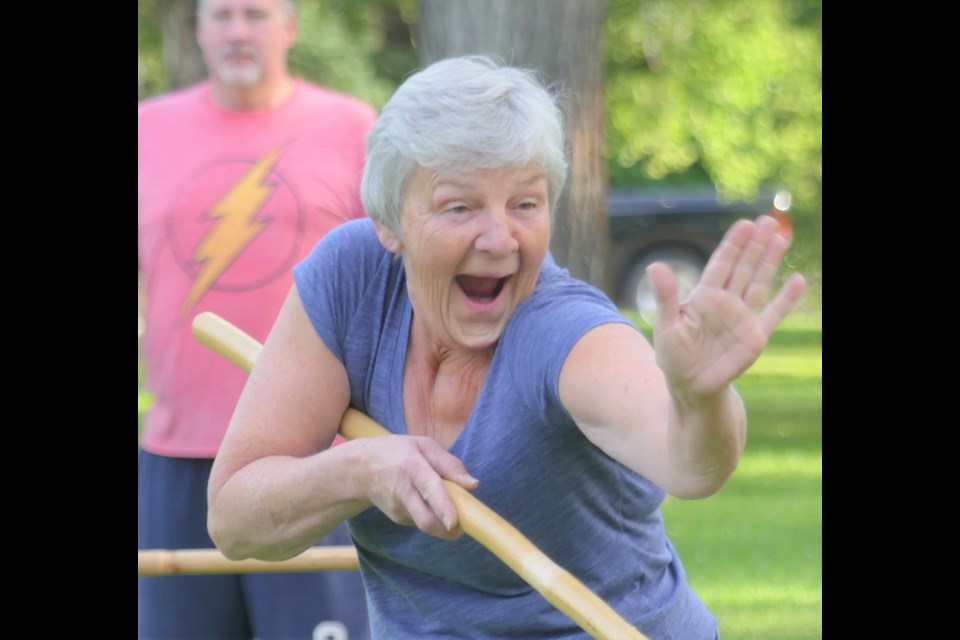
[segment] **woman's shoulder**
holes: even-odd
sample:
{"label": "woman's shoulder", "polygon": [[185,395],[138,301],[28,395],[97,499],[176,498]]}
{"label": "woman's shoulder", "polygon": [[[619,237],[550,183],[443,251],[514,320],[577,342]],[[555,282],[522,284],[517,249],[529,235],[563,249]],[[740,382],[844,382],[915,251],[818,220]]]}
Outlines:
{"label": "woman's shoulder", "polygon": [[294,267],[294,279],[305,309],[320,334],[330,345],[341,342],[347,332],[356,328],[358,318],[369,324],[376,319],[376,309],[383,306],[383,301],[398,284],[398,267],[393,263],[392,255],[380,244],[371,219],[355,219],[337,226],[321,239],[307,257]]}
{"label": "woman's shoulder", "polygon": [[355,261],[359,257],[375,254],[380,255],[386,251],[380,243],[371,219],[364,217],[349,220],[340,224],[332,229],[319,241],[314,249],[313,253],[336,254]]}
{"label": "woman's shoulder", "polygon": [[320,239],[303,261],[297,266],[296,270],[318,270],[327,271],[332,268],[339,272],[343,266],[350,265],[354,267],[343,271],[344,275],[362,269],[361,265],[374,263],[387,252],[379,242],[372,221],[368,218],[359,218],[347,221],[330,230],[324,237]]}
{"label": "woman's shoulder", "polygon": [[543,266],[534,291],[518,308],[505,334],[508,342],[533,340],[544,346],[548,344],[561,350],[568,348],[585,332],[598,325],[611,322],[630,322],[604,292],[595,286],[571,276],[567,270],[548,261]]}
{"label": "woman's shoulder", "polygon": [[572,276],[567,269],[548,259],[543,265],[535,288],[530,298],[533,309],[542,314],[547,309],[554,311],[579,307],[586,311],[593,309],[621,315],[618,308],[602,290],[594,285]]}
{"label": "woman's shoulder", "polygon": [[369,217],[362,217],[349,220],[338,225],[332,229],[326,234],[325,238],[332,238],[338,242],[353,242],[363,244],[370,244],[371,242],[382,247],[379,243],[373,222]]}

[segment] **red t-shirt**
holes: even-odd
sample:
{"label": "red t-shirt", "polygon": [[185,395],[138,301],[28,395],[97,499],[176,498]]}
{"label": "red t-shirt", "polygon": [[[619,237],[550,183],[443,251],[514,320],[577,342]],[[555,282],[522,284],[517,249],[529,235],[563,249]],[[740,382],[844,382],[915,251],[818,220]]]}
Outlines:
{"label": "red t-shirt", "polygon": [[213,457],[218,449],[248,374],[192,337],[191,322],[198,313],[211,310],[263,343],[293,282],[291,270],[331,228],[347,220],[365,216],[359,196],[366,139],[377,112],[355,98],[297,80],[293,95],[277,109],[243,113],[224,111],[213,102],[208,82],[144,101],[138,108],[138,264],[145,292],[144,386],[156,399],[145,419],[141,446],[156,454],[184,457]]}

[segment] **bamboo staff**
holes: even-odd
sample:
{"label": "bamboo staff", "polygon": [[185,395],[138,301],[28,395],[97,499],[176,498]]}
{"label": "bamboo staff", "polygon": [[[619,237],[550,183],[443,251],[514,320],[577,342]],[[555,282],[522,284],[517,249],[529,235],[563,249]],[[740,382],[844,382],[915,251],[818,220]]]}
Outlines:
{"label": "bamboo staff", "polygon": [[300,572],[324,570],[358,570],[359,564],[356,549],[352,546],[326,546],[311,548],[296,557],[281,562],[272,562],[249,559],[237,561],[228,559],[215,549],[191,549],[169,550],[164,549],[142,550],[138,552],[138,576],[161,576],[179,574],[212,574],[258,572]]}
{"label": "bamboo staff", "polygon": [[[462,530],[496,555],[548,601],[568,616],[593,637],[603,640],[646,640],[645,636],[616,613],[614,609],[542,552],[519,531],[464,489],[451,481],[443,480],[458,513]],[[261,347],[257,341],[216,314],[204,311],[195,317],[192,327],[195,338],[248,372],[252,370]],[[339,432],[346,440],[384,435],[389,432],[360,411],[349,408],[341,421]]]}

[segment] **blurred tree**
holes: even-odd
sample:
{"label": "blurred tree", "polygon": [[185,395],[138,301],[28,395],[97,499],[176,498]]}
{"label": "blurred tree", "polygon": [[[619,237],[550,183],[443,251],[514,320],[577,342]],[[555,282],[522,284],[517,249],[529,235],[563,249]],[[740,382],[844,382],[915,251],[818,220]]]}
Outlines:
{"label": "blurred tree", "polygon": [[161,33],[164,65],[170,74],[170,88],[183,87],[197,82],[206,76],[206,69],[195,36],[197,0],[156,0]]}
{"label": "blurred tree", "polygon": [[512,64],[538,69],[561,89],[566,112],[571,162],[570,178],[555,213],[551,250],[558,263],[568,268],[573,275],[608,290],[606,259],[609,241],[605,201],[607,181],[602,153],[605,115],[603,78],[602,36],[605,0],[421,0],[418,26],[420,57],[424,65],[444,57],[474,53],[493,54]]}
{"label": "blurred tree", "polygon": [[169,78],[171,74],[165,67],[162,53],[163,43],[156,0],[138,0],[138,100],[167,90],[170,86]]}
{"label": "blurred tree", "polygon": [[607,35],[608,173],[613,184],[640,184],[653,180],[712,181],[727,198],[752,198],[763,184],[785,185],[792,191],[798,208],[818,213],[822,170],[822,0],[685,0],[608,0]]}
{"label": "blurred tree", "polygon": [[[299,28],[297,42],[290,55],[291,73],[311,80],[319,84],[357,96],[378,109],[394,91],[395,83],[384,77],[378,67],[376,52],[383,51],[386,39],[384,28],[400,18],[395,4],[380,6],[367,2],[339,0],[298,0]],[[413,50],[408,39],[407,50]]]}
{"label": "blurred tree", "polygon": [[373,46],[362,54],[370,57],[378,75],[389,83],[392,91],[412,71],[421,66],[413,35],[419,12],[419,0],[325,0],[332,11],[341,15],[347,31],[357,37],[366,37]]}

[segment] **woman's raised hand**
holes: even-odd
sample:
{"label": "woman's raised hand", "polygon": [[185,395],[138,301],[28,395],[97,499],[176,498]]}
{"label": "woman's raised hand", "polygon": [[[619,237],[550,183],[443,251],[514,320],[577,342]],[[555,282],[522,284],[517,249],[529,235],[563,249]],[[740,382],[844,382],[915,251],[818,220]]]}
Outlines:
{"label": "woman's raised hand", "polygon": [[647,270],[658,304],[653,333],[653,340],[658,362],[673,390],[709,396],[722,391],[757,360],[775,329],[800,299],[807,283],[801,274],[792,274],[771,300],[771,293],[777,271],[786,249],[786,240],[777,233],[778,223],[770,216],[760,216],[756,221],[740,220],[730,228],[706,265],[701,280],[684,302],[679,300],[676,281],[669,267],[661,263],[652,264]]}

